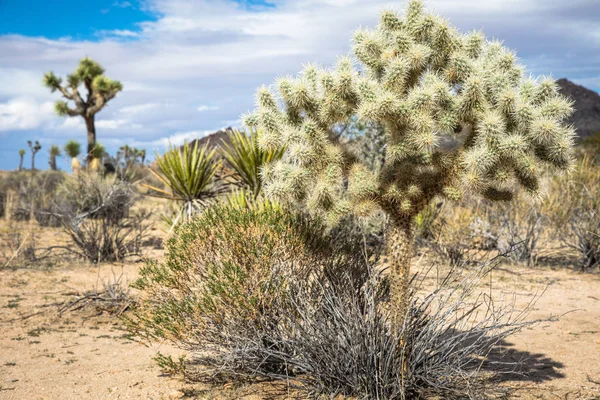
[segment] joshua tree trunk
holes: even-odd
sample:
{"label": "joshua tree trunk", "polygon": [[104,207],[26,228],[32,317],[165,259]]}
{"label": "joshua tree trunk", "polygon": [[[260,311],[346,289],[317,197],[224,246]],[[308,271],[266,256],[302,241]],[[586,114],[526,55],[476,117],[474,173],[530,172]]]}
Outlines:
{"label": "joshua tree trunk", "polygon": [[86,125],[87,131],[87,138],[88,142],[87,151],[86,162],[88,166],[89,166],[93,158],[92,156],[92,152],[96,144],[96,133],[95,128],[94,115],[85,118]]}
{"label": "joshua tree trunk", "polygon": [[21,154],[20,157],[20,159],[18,171],[22,171],[23,163],[24,159],[24,155]]}
{"label": "joshua tree trunk", "polygon": [[35,170],[34,163],[35,156],[35,152],[32,152],[31,163],[31,170],[33,171]]}
{"label": "joshua tree trunk", "polygon": [[57,169],[56,161],[56,157],[52,155],[51,154],[49,162],[50,168],[52,171],[56,171]]}
{"label": "joshua tree trunk", "polygon": [[401,327],[408,307],[408,298],[410,274],[410,266],[413,248],[413,223],[414,217],[411,215],[392,215],[391,218],[387,242],[387,252],[390,271],[390,303],[394,308],[393,313],[394,323],[396,327]]}

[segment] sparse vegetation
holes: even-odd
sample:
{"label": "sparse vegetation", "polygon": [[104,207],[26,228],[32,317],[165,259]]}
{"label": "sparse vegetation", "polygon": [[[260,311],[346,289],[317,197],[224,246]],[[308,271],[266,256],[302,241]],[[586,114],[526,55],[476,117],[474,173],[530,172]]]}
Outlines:
{"label": "sparse vegetation", "polygon": [[[82,397],[215,398],[243,398],[248,392],[260,398],[373,399],[509,399],[513,391],[525,391],[525,397],[546,398],[538,388],[547,388],[555,398],[596,398],[600,387],[599,362],[594,352],[600,315],[597,305],[600,264],[600,135],[593,135],[575,149],[571,100],[563,96],[571,82],[528,77],[514,53],[480,32],[460,33],[444,19],[427,11],[422,0],[408,0],[405,12],[383,11],[376,29],[359,29],[352,38],[352,56],[340,57],[332,69],[307,64],[298,77],[279,77],[275,85],[258,89],[255,110],[244,116],[241,130],[230,128],[180,146],[171,146],[150,163],[134,138],[110,155],[97,139],[95,117],[122,89],[121,83],[105,77],[103,67],[86,56],[64,82],[52,72],[44,74],[43,85],[63,96],[54,106],[59,115],[83,118],[88,133],[85,169],[80,168],[81,144],[73,140],[48,147],[50,171],[35,170],[35,156],[43,148],[38,141],[28,141],[29,153],[21,148],[18,171],[0,171],[0,344],[6,353],[0,368],[8,385],[0,388],[19,398],[30,398],[32,382],[41,381],[51,397],[57,397],[57,389],[38,377],[44,372]],[[171,104],[169,99],[153,99],[151,104],[114,110],[121,118]],[[150,372],[158,390],[149,390],[147,363],[152,356],[162,373]],[[77,382],[92,376],[103,383],[102,393]],[[57,165],[57,156],[71,157],[72,174]],[[125,119],[105,122],[108,127],[129,129]],[[152,227],[160,217],[169,223],[168,233]],[[180,375],[185,379],[165,384],[166,375]],[[31,155],[31,168],[23,168],[25,154]],[[543,382],[563,377],[557,386]]]}

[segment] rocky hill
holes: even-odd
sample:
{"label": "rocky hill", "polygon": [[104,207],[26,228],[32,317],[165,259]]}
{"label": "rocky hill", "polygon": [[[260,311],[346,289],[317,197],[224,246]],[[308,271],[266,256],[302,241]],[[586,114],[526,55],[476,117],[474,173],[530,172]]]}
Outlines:
{"label": "rocky hill", "polygon": [[197,141],[200,148],[208,143],[210,147],[216,147],[221,146],[222,142],[230,143],[228,135],[233,129],[229,127],[224,129],[220,130],[201,138],[194,140],[190,142],[190,146],[194,146]]}
{"label": "rocky hill", "polygon": [[576,127],[579,138],[583,139],[596,133],[600,132],[600,94],[572,82],[564,78],[558,81],[561,93],[567,97],[571,98],[575,102],[574,106],[575,112],[570,119],[570,122]]}

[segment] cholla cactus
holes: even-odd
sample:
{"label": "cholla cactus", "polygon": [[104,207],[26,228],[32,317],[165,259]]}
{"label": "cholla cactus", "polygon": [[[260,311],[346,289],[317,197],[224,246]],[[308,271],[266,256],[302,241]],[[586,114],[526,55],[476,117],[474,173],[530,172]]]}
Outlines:
{"label": "cholla cactus", "polygon": [[[541,192],[538,175],[542,163],[565,170],[571,164],[574,129],[563,122],[572,112],[571,103],[558,93],[556,83],[550,78],[534,79],[526,77],[513,52],[503,47],[500,41],[488,41],[480,31],[462,35],[444,19],[426,12],[421,1],[412,0],[402,18],[392,11],[382,12],[380,24],[375,30],[360,29],[354,35],[354,54],[358,61],[343,56],[332,71],[308,65],[297,78],[280,78],[275,88],[260,87],[256,96],[257,110],[244,118],[245,125],[261,130],[260,144],[265,148],[286,147],[285,157],[264,169],[267,195],[278,199],[305,203],[311,211],[324,212],[333,222],[349,211],[364,216],[380,208],[389,214],[391,222],[387,253],[391,269],[391,294],[398,310],[396,317],[406,311],[406,297],[412,248],[413,224],[416,215],[437,196],[455,200],[468,192],[482,195],[493,200],[508,200],[519,185],[534,197]],[[347,151],[332,133],[336,125],[356,116],[362,121],[377,123],[384,127],[386,135],[386,160],[380,171],[375,174]],[[456,144],[452,146],[440,144],[452,138]]]}
{"label": "cholla cactus", "polygon": [[[86,123],[88,143],[87,152],[87,161],[89,165],[93,159],[93,152],[96,142],[95,115],[112,99],[122,90],[123,86],[119,81],[112,80],[103,75],[105,70],[95,61],[85,57],[80,62],[74,73],[67,76],[67,84],[62,87],[62,79],[56,76],[53,72],[49,72],[44,75],[43,84],[53,92],[58,90],[66,100],[74,101],[75,108],[70,108],[67,101],[60,100],[55,103],[55,112],[61,116],[82,117]],[[87,92],[86,98],[82,97],[79,91],[80,85],[84,85]]]}

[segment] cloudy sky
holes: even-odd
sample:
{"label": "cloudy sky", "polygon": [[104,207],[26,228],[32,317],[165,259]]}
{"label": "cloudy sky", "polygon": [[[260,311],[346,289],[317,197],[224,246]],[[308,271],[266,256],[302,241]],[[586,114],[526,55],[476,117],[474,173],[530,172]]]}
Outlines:
{"label": "cloudy sky", "polygon": [[[252,108],[254,89],[261,84],[270,84],[277,76],[297,73],[304,63],[314,62],[327,66],[334,64],[337,56],[348,52],[351,34],[358,26],[374,26],[381,8],[403,9],[403,1],[368,0],[149,0],[142,1],[81,0],[0,0],[0,169],[15,169],[18,164],[18,150],[27,147],[26,140],[39,140],[43,147],[36,160],[36,167],[47,168],[47,149],[53,144],[63,145],[69,138],[85,142],[85,128],[80,118],[61,118],[53,114],[53,102],[59,98],[40,85],[43,73],[50,70],[62,76],[72,71],[83,56],[91,56],[105,67],[108,76],[123,82],[125,90],[97,115],[98,139],[112,152],[124,143],[146,149],[149,154],[162,150],[169,143],[179,143],[227,126],[237,126],[240,115]],[[428,0],[427,6],[448,18],[463,31],[481,29],[489,36],[504,40],[507,46],[514,49],[532,74],[550,74],[556,78],[565,77],[595,90],[600,90],[600,0]],[[67,160],[61,159],[58,166],[67,169]]]}

